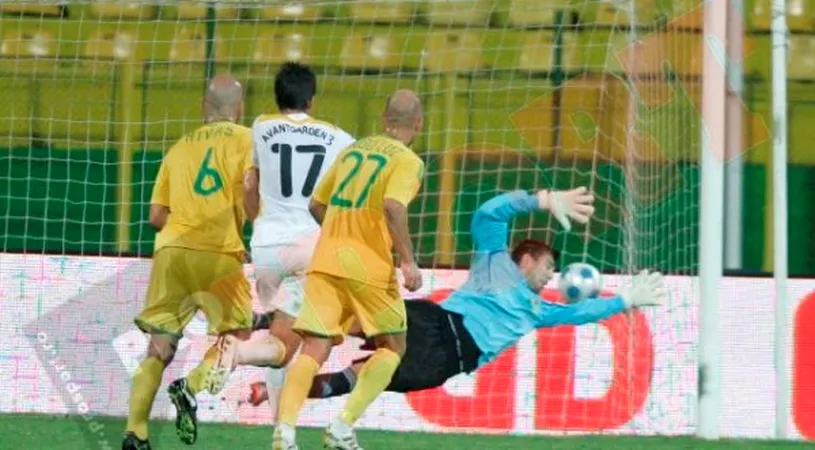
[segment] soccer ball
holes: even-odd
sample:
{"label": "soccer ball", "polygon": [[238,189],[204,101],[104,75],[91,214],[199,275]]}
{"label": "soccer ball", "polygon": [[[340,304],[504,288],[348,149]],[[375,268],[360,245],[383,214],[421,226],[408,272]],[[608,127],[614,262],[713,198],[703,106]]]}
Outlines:
{"label": "soccer ball", "polygon": [[584,263],[572,263],[563,270],[559,281],[559,290],[564,299],[569,303],[573,303],[598,296],[601,288],[601,276],[598,270],[594,266]]}

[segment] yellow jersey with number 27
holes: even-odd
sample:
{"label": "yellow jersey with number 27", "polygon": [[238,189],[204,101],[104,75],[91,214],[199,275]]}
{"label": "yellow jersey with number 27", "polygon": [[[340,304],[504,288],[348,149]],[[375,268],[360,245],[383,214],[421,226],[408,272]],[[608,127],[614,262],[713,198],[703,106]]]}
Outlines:
{"label": "yellow jersey with number 27", "polygon": [[388,198],[398,201],[406,206],[414,199],[421,185],[424,168],[424,162],[401,142],[385,136],[374,136],[359,140],[341,152],[319,183],[312,198],[328,207],[322,224],[320,237],[308,272],[319,272],[388,289],[395,278],[391,238],[384,213],[384,200]]}
{"label": "yellow jersey with number 27", "polygon": [[165,247],[179,247],[210,252],[242,254],[245,249],[242,238],[242,230],[245,219],[242,184],[244,174],[252,165],[251,129],[229,122],[215,122],[203,126],[182,137],[169,149],[162,162],[153,190],[151,203],[169,207],[170,212],[167,224],[156,236],[155,251]]}

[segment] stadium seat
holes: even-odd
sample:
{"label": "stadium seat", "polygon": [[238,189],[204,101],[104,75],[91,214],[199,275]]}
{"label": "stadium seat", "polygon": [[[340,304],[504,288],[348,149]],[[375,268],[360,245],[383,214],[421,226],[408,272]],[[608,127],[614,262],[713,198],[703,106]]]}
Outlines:
{"label": "stadium seat", "polygon": [[[653,75],[663,73],[669,67],[674,73],[682,75],[698,76],[702,74],[703,55],[702,38],[701,34],[690,32],[656,32],[648,35],[626,48],[621,49],[616,55],[626,72],[641,75]],[[633,51],[633,59],[629,57]]]}
{"label": "stadium seat", "polygon": [[281,64],[287,61],[308,61],[310,53],[310,48],[309,41],[306,36],[300,33],[268,32],[259,36],[255,42],[253,57],[253,63],[266,65],[271,64]]}
{"label": "stadium seat", "polygon": [[47,16],[59,17],[63,15],[64,7],[56,4],[46,5],[41,5],[26,3],[2,3],[0,6],[0,14],[28,15],[35,16],[40,16],[49,17]]}
{"label": "stadium seat", "polygon": [[[621,2],[618,0],[598,0],[594,10],[587,12],[587,18],[586,22],[603,26],[629,26],[632,22],[632,18],[628,6],[630,2]],[[635,21],[636,25],[654,25],[658,20],[668,18],[668,13],[659,7],[665,3],[660,3],[659,0],[634,0],[634,7],[636,12]]]}
{"label": "stadium seat", "polygon": [[[202,62],[206,60],[206,35],[203,27],[194,27],[182,26],[176,33],[170,45],[168,60],[172,62]],[[217,57],[220,52],[221,44],[220,40],[216,35],[214,45],[214,53]]]}
{"label": "stadium seat", "polygon": [[92,15],[98,18],[118,19],[139,20],[147,20],[157,17],[158,7],[154,5],[147,5],[136,3],[100,2],[95,2],[90,8]]}
{"label": "stadium seat", "polygon": [[58,54],[59,48],[52,33],[45,30],[36,31],[12,30],[5,33],[0,49],[0,69],[8,73],[21,74],[44,73],[54,71],[57,65],[54,59]]}
{"label": "stadium seat", "polygon": [[397,69],[400,65],[400,57],[395,47],[393,40],[390,36],[382,35],[372,35],[352,34],[347,37],[342,48],[340,59],[340,63],[345,69],[360,70],[380,70]]}
{"label": "stadium seat", "polygon": [[350,10],[351,18],[356,22],[383,23],[411,23],[414,12],[414,3],[410,1],[400,0],[383,1],[371,0],[358,0],[351,3]]}
{"label": "stadium seat", "polygon": [[508,22],[511,26],[520,27],[529,27],[550,26],[556,23],[556,13],[559,9],[564,11],[564,22],[569,23],[570,19],[568,16],[571,11],[570,0],[551,0],[547,1],[535,0],[509,0]]}
{"label": "stadium seat", "polygon": [[453,26],[463,26],[484,27],[488,27],[493,8],[492,2],[488,0],[427,0],[424,5],[426,14],[427,21],[432,25]]}
{"label": "stadium seat", "polygon": [[483,67],[481,35],[473,32],[464,32],[447,31],[443,32],[434,32],[429,35],[425,46],[424,67],[431,72],[465,72],[479,69]]}
{"label": "stadium seat", "polygon": [[19,58],[37,58],[52,57],[56,56],[56,44],[53,36],[50,32],[45,30],[34,32],[19,30],[14,30],[4,34],[2,45],[0,45],[0,55],[4,57]]}
{"label": "stadium seat", "polygon": [[[810,0],[787,0],[786,11],[787,25],[790,30],[795,31],[811,31],[815,30],[815,4]],[[771,0],[750,0],[749,17],[750,24],[752,29],[765,31],[771,29],[772,15],[772,4]]]}
{"label": "stadium seat", "polygon": [[320,19],[322,15],[322,6],[315,0],[297,1],[273,0],[267,5],[260,8],[259,13],[259,19],[263,20],[280,21],[292,21],[303,22],[316,21]]}
{"label": "stadium seat", "polygon": [[133,59],[136,55],[136,43],[133,35],[125,32],[119,32],[115,30],[110,30],[106,31],[100,31],[92,35],[86,43],[84,51],[84,57],[94,60],[110,60],[123,61]]}
{"label": "stadium seat", "polygon": [[704,0],[672,0],[672,9],[668,17],[668,27],[672,28],[702,30],[704,26],[703,18],[704,4]]}
{"label": "stadium seat", "polygon": [[[201,20],[206,18],[207,14],[207,6],[200,1],[190,0],[182,0],[176,5],[178,18],[182,20]],[[237,20],[239,16],[238,2],[231,0],[226,1],[220,1],[215,3],[216,13],[216,18],[227,20]]]}
{"label": "stadium seat", "polygon": [[539,31],[541,32],[530,33],[525,36],[524,43],[519,58],[518,69],[531,72],[544,72],[548,73],[553,67],[554,44],[552,31]]}
{"label": "stadium seat", "polygon": [[815,36],[805,35],[791,35],[789,41],[788,78],[792,80],[815,80]]}

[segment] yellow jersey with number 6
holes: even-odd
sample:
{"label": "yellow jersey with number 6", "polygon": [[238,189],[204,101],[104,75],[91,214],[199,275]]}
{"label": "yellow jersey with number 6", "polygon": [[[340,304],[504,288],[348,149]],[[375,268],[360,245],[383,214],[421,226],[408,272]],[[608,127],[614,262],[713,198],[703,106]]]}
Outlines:
{"label": "yellow jersey with number 6", "polygon": [[167,224],[156,236],[155,251],[165,247],[179,247],[197,250],[241,255],[245,249],[242,238],[242,231],[245,219],[242,184],[244,174],[252,165],[251,132],[249,128],[229,122],[215,122],[203,126],[179,139],[168,151],[161,164],[153,190],[151,203],[169,207],[170,212]]}
{"label": "yellow jersey with number 6", "polygon": [[424,162],[401,142],[385,136],[375,136],[362,139],[342,151],[319,183],[312,198],[328,207],[322,224],[320,237],[308,272],[319,272],[384,288],[391,286],[395,277],[392,253],[392,242],[385,217],[384,202],[386,198],[396,200],[407,206],[415,197],[421,185],[424,168]]}

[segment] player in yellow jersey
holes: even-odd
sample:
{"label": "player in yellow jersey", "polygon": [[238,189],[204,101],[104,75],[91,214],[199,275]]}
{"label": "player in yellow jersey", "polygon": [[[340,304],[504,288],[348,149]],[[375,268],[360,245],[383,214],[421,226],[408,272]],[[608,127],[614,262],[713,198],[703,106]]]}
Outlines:
{"label": "player in yellow jersey", "polygon": [[353,317],[358,320],[366,336],[374,340],[377,350],[366,363],[344,409],[330,424],[323,445],[331,449],[360,449],[352,429],[353,424],[389,383],[405,351],[406,314],[404,302],[398,288],[392,254],[392,248],[399,257],[405,287],[413,292],[421,287],[422,277],[414,258],[407,222],[407,207],[418,192],[425,164],[408,147],[423,125],[422,103],[412,91],[399,90],[389,98],[381,119],[385,134],[361,139],[340,153],[315,190],[309,208],[322,229],[305,282],[305,299],[293,328],[303,335],[301,353],[290,368],[281,394],[278,423],[273,440],[273,449],[296,449],[295,432],[297,417],[319,368],[328,358],[333,343],[343,339],[343,326]]}
{"label": "player in yellow jersey", "polygon": [[[158,231],[144,310],[134,319],[138,327],[151,336],[147,356],[133,377],[129,414],[122,449],[149,449],[147,421],[165,368],[172,360],[184,328],[200,309],[208,319],[208,332],[213,335],[233,334],[245,340],[251,332],[252,318],[250,286],[243,272],[244,246],[242,239],[244,220],[242,186],[244,174],[252,165],[251,130],[237,124],[243,112],[243,91],[239,82],[229,75],[218,75],[209,82],[203,104],[205,125],[180,138],[170,149],[162,161],[152,194],[149,222]],[[174,381],[167,390],[177,410],[176,428],[182,441],[190,445],[197,439],[197,426],[195,394],[205,389],[207,375],[219,358],[220,345],[216,343],[205,355],[202,362],[187,377]]]}

